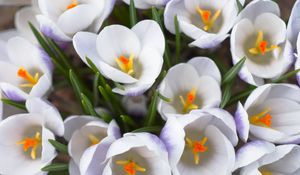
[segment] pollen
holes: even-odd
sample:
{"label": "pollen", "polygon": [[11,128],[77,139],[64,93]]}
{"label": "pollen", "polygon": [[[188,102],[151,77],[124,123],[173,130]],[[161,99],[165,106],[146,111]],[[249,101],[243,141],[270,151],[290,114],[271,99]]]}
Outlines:
{"label": "pollen", "polygon": [[183,108],[182,112],[185,113],[187,113],[192,110],[197,109],[198,109],[198,107],[195,103],[194,105],[194,101],[196,100],[196,88],[193,88],[192,90],[187,93],[186,98],[182,97],[184,96],[179,96],[181,103],[183,107]]}
{"label": "pollen", "polygon": [[136,175],[137,172],[146,172],[146,169],[142,167],[135,162],[130,160],[120,160],[115,162],[117,163],[115,164],[123,166],[123,169],[126,174],[127,175]]}
{"label": "pollen", "polygon": [[199,157],[201,153],[205,153],[208,149],[208,147],[204,145],[207,143],[208,139],[207,137],[202,138],[202,140],[198,141],[194,141],[187,137],[185,140],[186,140],[186,144],[187,146],[192,152],[194,156],[194,161],[197,166],[200,162],[200,157]]}
{"label": "pollen", "polygon": [[264,35],[262,31],[259,31],[257,37],[255,44],[255,46],[254,47],[249,49],[249,53],[253,54],[254,55],[264,55],[269,52],[274,51],[272,50],[278,49],[280,50],[281,48],[280,47],[276,45],[272,45],[268,46],[270,44],[265,40],[264,39]]}
{"label": "pollen", "polygon": [[72,0],[72,2],[67,6],[67,10],[71,9],[77,6],[78,4],[77,0]]}
{"label": "pollen", "polygon": [[250,117],[250,123],[254,124],[254,125],[266,127],[270,128],[272,124],[272,115],[270,113],[270,109],[266,109],[261,112],[257,114]]}
{"label": "pollen", "polygon": [[118,58],[115,59],[116,62],[121,71],[122,71],[132,76],[134,73],[134,65],[133,67],[134,55],[132,54],[128,57],[127,57],[123,55],[122,55]]}
{"label": "pollen", "polygon": [[203,29],[206,31],[209,31],[214,25],[216,21],[219,17],[221,14],[221,10],[216,10],[214,14],[212,16],[212,12],[209,10],[204,10],[199,7],[196,8],[197,12],[201,18],[202,21],[204,25]]}
{"label": "pollen", "polygon": [[101,142],[100,141],[97,137],[92,134],[89,134],[88,137],[90,141],[91,145],[92,146],[97,144]]}
{"label": "pollen", "polygon": [[41,136],[39,132],[36,132],[35,136],[32,138],[28,137],[23,140],[19,142],[17,142],[17,145],[23,145],[23,151],[26,152],[30,149],[31,149],[31,151],[30,155],[33,160],[37,159],[36,158],[36,154],[37,150],[41,145]]}
{"label": "pollen", "polygon": [[27,81],[28,83],[21,84],[20,87],[28,87],[32,88],[35,84],[36,85],[39,79],[39,73],[36,73],[34,76],[29,73],[25,68],[21,67],[18,71],[17,74],[19,77]]}
{"label": "pollen", "polygon": [[261,171],[261,174],[264,175],[271,175],[274,174],[268,171]]}

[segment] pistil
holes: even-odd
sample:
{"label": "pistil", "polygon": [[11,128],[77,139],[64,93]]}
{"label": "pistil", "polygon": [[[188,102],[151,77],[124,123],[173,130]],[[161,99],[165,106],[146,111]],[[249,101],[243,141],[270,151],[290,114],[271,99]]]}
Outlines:
{"label": "pistil", "polygon": [[77,0],[72,0],[72,2],[67,6],[67,10],[71,9],[77,6],[78,4]]}
{"label": "pistil", "polygon": [[123,56],[125,55],[121,55],[118,59],[117,57],[115,60],[117,64],[120,69],[121,70],[126,73],[132,76],[134,73],[133,63],[134,59],[134,55],[132,54],[128,57],[130,58]]}
{"label": "pistil", "polygon": [[249,49],[249,53],[253,54],[254,55],[265,55],[267,53],[272,51],[276,49],[280,49],[280,47],[276,45],[272,45],[269,47],[268,48],[269,43],[265,40],[264,39],[264,35],[262,31],[259,31],[257,37],[254,47]]}
{"label": "pistil", "polygon": [[35,136],[32,138],[28,137],[23,140],[19,142],[17,142],[17,145],[23,145],[23,151],[26,152],[30,149],[31,149],[31,151],[30,155],[33,160],[37,159],[36,158],[37,150],[41,145],[41,137],[39,132],[36,132]]}
{"label": "pistil", "polygon": [[270,113],[270,109],[266,109],[261,112],[257,114],[250,117],[250,123],[254,124],[255,125],[266,127],[270,128],[272,124],[272,115]]}
{"label": "pistil", "polygon": [[205,153],[208,149],[207,145],[206,147],[205,145],[208,140],[207,136],[206,138],[205,136],[202,140],[198,141],[194,141],[187,137],[186,138],[186,143],[188,148],[191,149],[192,152],[194,156],[194,161],[197,166],[200,162],[200,158],[199,157],[201,153]]}
{"label": "pistil", "polygon": [[146,172],[146,169],[140,166],[135,162],[130,160],[120,160],[115,162],[117,163],[115,164],[123,166],[123,169],[126,174],[127,175],[136,175],[137,172]]}
{"label": "pistil", "polygon": [[212,12],[209,10],[204,10],[199,7],[196,8],[197,12],[201,18],[202,21],[204,25],[203,29],[206,31],[208,31],[212,28],[216,21],[219,17],[221,13],[221,10],[216,10],[216,11],[212,17]]}
{"label": "pistil", "polygon": [[35,84],[36,85],[39,79],[39,73],[37,73],[33,76],[24,68],[22,67],[18,70],[17,75],[27,81],[29,83],[21,84],[20,87],[28,87],[32,88]]}
{"label": "pistil", "polygon": [[187,113],[192,110],[197,109],[198,109],[198,107],[195,103],[194,105],[194,101],[196,100],[196,88],[193,88],[192,90],[188,92],[185,99],[184,98],[183,96],[179,96],[181,103],[183,107],[183,113]]}

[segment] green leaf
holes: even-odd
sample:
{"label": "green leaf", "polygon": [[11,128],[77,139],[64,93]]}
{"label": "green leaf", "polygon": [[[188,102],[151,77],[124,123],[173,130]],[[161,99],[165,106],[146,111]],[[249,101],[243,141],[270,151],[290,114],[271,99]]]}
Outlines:
{"label": "green leaf", "polygon": [[115,82],[114,81],[115,86],[120,89],[123,90],[125,90],[125,88],[122,84]]}
{"label": "green leaf", "polygon": [[85,57],[87,62],[90,67],[94,72],[95,73],[99,72],[98,68],[96,66],[91,60],[90,58],[86,56],[87,57]]}
{"label": "green leaf", "polygon": [[68,146],[57,141],[52,139],[50,139],[48,140],[55,149],[62,153],[68,154]]}
{"label": "green leaf", "polygon": [[180,57],[181,47],[181,36],[178,20],[177,16],[178,15],[174,16],[174,20],[175,32],[176,48],[176,63],[177,63]]}
{"label": "green leaf", "polygon": [[93,102],[94,106],[97,106],[99,99],[99,93],[98,88],[99,84],[100,74],[101,73],[97,72],[94,77],[93,86]]}
{"label": "green leaf", "polygon": [[158,90],[157,92],[156,90],[154,94],[152,97],[151,101],[147,115],[147,116],[146,120],[147,118],[146,126],[151,126],[155,121],[155,120],[157,113],[157,105],[159,94]]}
{"label": "green leaf", "polygon": [[123,122],[132,127],[135,128],[137,127],[137,125],[133,119],[129,116],[125,115],[121,115],[120,117],[122,118]]}
{"label": "green leaf", "polygon": [[238,7],[239,12],[243,9],[243,5],[241,4],[239,0],[236,0]]}
{"label": "green leaf", "polygon": [[81,94],[81,100],[83,107],[84,105],[85,111],[87,111],[89,115],[93,116],[98,117],[97,113],[96,113],[94,108],[92,104],[88,98],[82,93]]}
{"label": "green leaf", "polygon": [[163,95],[159,93],[159,95],[158,93],[159,98],[168,103],[172,102],[172,99],[164,96],[165,95]]}
{"label": "green leaf", "polygon": [[8,105],[21,109],[26,111],[26,107],[24,102],[16,102],[9,99],[1,99],[2,102]]}
{"label": "green leaf", "polygon": [[226,84],[232,81],[233,80],[234,80],[238,73],[240,71],[246,60],[246,57],[244,57],[236,64],[225,74],[223,78],[222,85]]}
{"label": "green leaf", "polygon": [[69,166],[68,164],[56,163],[52,164],[46,166],[41,169],[42,171],[46,172],[59,171],[63,171],[68,170],[68,166]]}
{"label": "green leaf", "polygon": [[130,5],[129,10],[130,8],[129,12],[130,16],[130,22],[132,28],[137,22],[137,14],[134,2],[134,0],[130,0]]}
{"label": "green leaf", "polygon": [[162,128],[161,126],[148,126],[150,127],[145,127],[137,129],[131,132],[134,132],[132,133],[145,132],[156,133],[160,133],[160,132]]}
{"label": "green leaf", "polygon": [[232,93],[232,86],[234,83],[234,81],[231,81],[231,83],[226,84],[224,88],[222,99],[220,107],[223,108],[224,108],[229,101],[231,97]]}
{"label": "green leaf", "polygon": [[300,68],[298,69],[297,69],[293,71],[287,73],[272,81],[272,83],[279,83],[285,80],[286,80],[291,77],[296,76],[297,73],[300,72]]}
{"label": "green leaf", "polygon": [[250,86],[249,88],[232,96],[230,100],[226,105],[226,107],[230,106],[237,103],[239,101],[243,100],[249,96],[252,92],[252,91],[256,89],[256,87],[254,86]]}

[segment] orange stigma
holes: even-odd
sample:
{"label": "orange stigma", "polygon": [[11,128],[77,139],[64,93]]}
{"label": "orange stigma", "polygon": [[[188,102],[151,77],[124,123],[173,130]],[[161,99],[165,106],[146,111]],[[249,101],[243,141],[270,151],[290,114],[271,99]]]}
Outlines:
{"label": "orange stigma", "polygon": [[128,58],[123,55],[119,56],[121,57],[115,59],[115,60],[117,64],[120,69],[121,70],[126,73],[130,75],[133,75],[134,74],[133,63],[134,59],[134,55],[132,54],[128,57],[130,58]]}
{"label": "orange stigma", "polygon": [[17,75],[27,81],[29,83],[22,84],[19,86],[24,87],[32,87],[37,84],[37,83],[39,79],[39,73],[36,73],[35,76],[33,76],[29,73],[28,72],[25,68],[22,67],[18,70]]}
{"label": "orange stigma", "polygon": [[31,148],[31,154],[30,154],[32,159],[35,160],[36,158],[36,152],[39,146],[41,146],[41,137],[39,132],[36,132],[35,137],[33,138],[28,137],[23,140],[19,142],[17,142],[17,145],[23,145],[23,151],[26,152]]}
{"label": "orange stigma", "polygon": [[199,159],[200,153],[203,153],[207,151],[208,149],[209,148],[205,146],[205,145],[208,140],[208,139],[209,138],[205,137],[200,141],[193,141],[189,138],[186,138],[186,143],[189,149],[191,149],[194,155],[194,160],[196,165],[198,165],[200,161],[200,157]]}
{"label": "orange stigma", "polygon": [[196,88],[193,88],[191,91],[190,90],[186,96],[186,98],[185,100],[183,96],[179,96],[181,103],[183,107],[183,113],[187,113],[192,110],[197,109],[198,109],[198,107],[195,103],[194,105],[194,101],[196,100]]}
{"label": "orange stigma", "polygon": [[212,17],[212,12],[209,10],[204,10],[199,7],[196,8],[197,12],[201,18],[202,21],[204,25],[203,29],[206,31],[209,31],[213,26],[216,21],[219,17],[221,13],[221,10],[216,10],[216,11]]}
{"label": "orange stigma", "polygon": [[77,6],[78,4],[77,0],[72,0],[72,2],[67,6],[67,10],[71,9]]}
{"label": "orange stigma", "polygon": [[259,31],[258,34],[255,45],[254,47],[249,49],[249,53],[253,54],[254,55],[260,55],[258,54],[264,55],[268,52],[272,51],[276,49],[280,49],[280,47],[276,45],[271,45],[269,48],[268,45],[269,45],[267,41],[265,40],[264,39],[263,32],[261,31]]}
{"label": "orange stigma", "polygon": [[145,172],[146,170],[146,169],[140,166],[136,163],[132,161],[120,160],[121,161],[117,161],[116,164],[118,165],[122,165],[123,167],[123,169],[126,173],[126,175],[136,175],[137,172]]}
{"label": "orange stigma", "polygon": [[272,115],[268,112],[270,112],[270,109],[267,109],[263,111],[258,114],[254,115],[250,117],[250,123],[254,124],[255,125],[266,127],[270,128],[272,124]]}

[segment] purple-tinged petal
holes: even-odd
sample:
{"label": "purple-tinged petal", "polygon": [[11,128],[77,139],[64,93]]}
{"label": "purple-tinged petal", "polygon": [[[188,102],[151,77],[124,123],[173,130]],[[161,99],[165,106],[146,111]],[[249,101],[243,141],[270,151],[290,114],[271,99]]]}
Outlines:
{"label": "purple-tinged petal", "polygon": [[14,101],[21,102],[25,101],[28,97],[28,94],[27,94],[18,88],[8,83],[0,83],[0,87],[4,94],[7,98]]}
{"label": "purple-tinged petal", "polygon": [[250,127],[250,123],[248,119],[248,115],[241,103],[239,101],[236,112],[234,117],[237,130],[237,132],[242,141],[246,143],[248,139]]}
{"label": "purple-tinged petal", "polygon": [[296,44],[299,32],[300,32],[300,12],[299,14],[300,8],[300,1],[298,0],[297,0],[294,5],[291,13],[287,27],[287,35],[288,39],[291,43],[294,49],[296,46]]}
{"label": "purple-tinged petal", "polygon": [[113,120],[109,123],[107,132],[108,136],[111,136],[116,139],[121,138],[122,136],[120,129],[115,120]]}
{"label": "purple-tinged petal", "polygon": [[204,49],[208,49],[215,48],[221,44],[229,35],[227,34],[222,35],[210,34],[205,34],[207,35],[203,35],[188,45],[191,46],[198,47]]}

